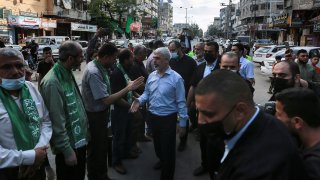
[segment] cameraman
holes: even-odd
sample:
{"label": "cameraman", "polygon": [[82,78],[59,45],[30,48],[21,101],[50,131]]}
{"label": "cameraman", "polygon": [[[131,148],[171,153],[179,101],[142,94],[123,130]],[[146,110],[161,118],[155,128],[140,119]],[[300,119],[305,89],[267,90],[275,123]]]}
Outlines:
{"label": "cameraman", "polygon": [[310,179],[315,180],[320,180],[320,103],[319,99],[315,93],[311,90],[307,89],[295,88],[291,88],[282,91],[276,95],[276,117],[285,124],[296,139],[301,150],[301,156],[304,162],[305,168]]}

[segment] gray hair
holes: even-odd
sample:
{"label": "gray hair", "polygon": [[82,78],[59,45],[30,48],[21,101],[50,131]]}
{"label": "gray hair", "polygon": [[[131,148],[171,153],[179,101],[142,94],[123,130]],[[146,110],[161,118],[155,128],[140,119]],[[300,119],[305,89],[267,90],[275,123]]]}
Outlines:
{"label": "gray hair", "polygon": [[228,51],[230,52],[225,52],[221,57],[221,61],[223,56],[227,56],[229,58],[236,58],[239,64],[240,64],[240,57],[234,52]]}
{"label": "gray hair", "polygon": [[166,47],[159,47],[161,48],[157,48],[154,52],[154,54],[159,54],[160,55],[169,61],[171,58],[171,54],[168,48]]}
{"label": "gray hair", "polygon": [[19,50],[7,47],[5,48],[1,48],[0,51],[0,57],[5,58],[17,58],[23,60],[24,60],[24,58],[22,54]]}
{"label": "gray hair", "polygon": [[73,57],[77,56],[82,52],[82,48],[80,44],[78,42],[72,41],[66,41],[62,43],[59,49],[59,60],[63,62],[67,60],[69,56],[73,56]]}
{"label": "gray hair", "polygon": [[205,45],[205,43],[201,42],[200,42],[195,45],[198,46],[199,46],[203,49]]}
{"label": "gray hair", "polygon": [[146,47],[143,45],[138,45],[134,47],[134,53],[133,51],[134,55],[138,55],[144,52],[146,52]]}

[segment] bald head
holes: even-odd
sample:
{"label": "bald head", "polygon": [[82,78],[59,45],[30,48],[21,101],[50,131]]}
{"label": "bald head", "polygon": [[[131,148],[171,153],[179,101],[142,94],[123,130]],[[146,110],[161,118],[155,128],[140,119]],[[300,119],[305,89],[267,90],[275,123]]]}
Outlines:
{"label": "bald head", "polygon": [[239,57],[236,53],[232,52],[227,52],[223,54],[221,58],[220,69],[224,69],[234,71],[239,71],[240,68]]}
{"label": "bald head", "polygon": [[73,57],[80,56],[78,55],[82,54],[82,49],[81,45],[77,42],[73,41],[66,41],[62,43],[59,49],[59,60],[62,62],[67,61],[70,56]]}

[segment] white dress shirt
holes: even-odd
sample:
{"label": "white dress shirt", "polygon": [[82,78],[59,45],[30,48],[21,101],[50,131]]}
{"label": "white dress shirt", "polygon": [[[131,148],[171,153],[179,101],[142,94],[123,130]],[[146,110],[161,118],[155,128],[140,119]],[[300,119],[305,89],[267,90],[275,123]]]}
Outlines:
{"label": "white dress shirt", "polygon": [[[34,148],[29,150],[21,151],[23,150],[18,150],[16,145],[12,128],[11,119],[10,121],[9,115],[4,106],[1,100],[0,101],[0,161],[0,168],[16,167],[22,165],[30,165],[34,164],[35,158],[35,150],[33,149],[40,147],[48,145],[52,134],[51,122],[49,117],[49,113],[39,92],[34,85],[30,82],[26,81],[26,84],[29,90],[31,96],[34,101],[38,111],[40,118],[42,118],[41,127],[41,134],[38,142]],[[20,104],[21,97],[13,97],[19,108],[22,109],[21,102]]]}

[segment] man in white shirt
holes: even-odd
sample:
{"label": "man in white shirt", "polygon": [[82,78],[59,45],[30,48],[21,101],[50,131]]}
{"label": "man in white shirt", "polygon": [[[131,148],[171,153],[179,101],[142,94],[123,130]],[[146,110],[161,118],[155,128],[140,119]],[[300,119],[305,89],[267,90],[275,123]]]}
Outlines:
{"label": "man in white shirt", "polygon": [[45,179],[45,173],[43,163],[47,155],[46,151],[52,134],[52,130],[48,112],[41,96],[35,86],[30,82],[25,81],[25,70],[23,56],[18,50],[8,48],[0,49],[0,133],[0,179],[2,180],[23,178],[30,179]]}

